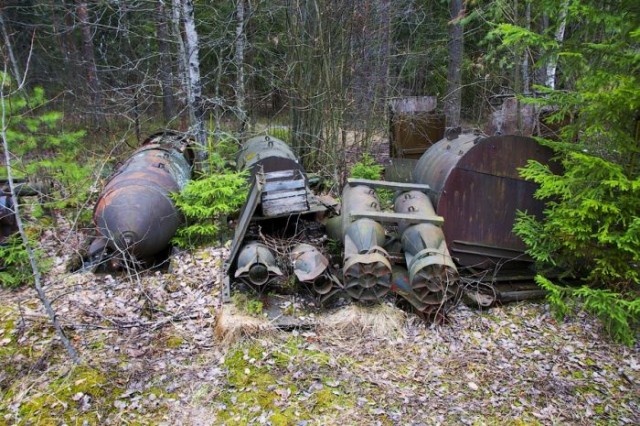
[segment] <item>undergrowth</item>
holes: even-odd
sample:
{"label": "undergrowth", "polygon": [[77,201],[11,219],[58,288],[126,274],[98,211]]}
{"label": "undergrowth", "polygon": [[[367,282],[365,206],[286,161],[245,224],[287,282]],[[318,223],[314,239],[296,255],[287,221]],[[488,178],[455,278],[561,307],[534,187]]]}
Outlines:
{"label": "undergrowth", "polygon": [[234,141],[230,138],[225,138],[210,148],[207,167],[208,174],[198,179],[194,179],[188,183],[181,193],[172,195],[176,205],[185,216],[186,222],[184,226],[179,229],[173,240],[179,246],[192,248],[208,243],[214,242],[219,238],[226,225],[225,221],[228,215],[237,212],[246,201],[248,190],[247,173],[234,171],[228,165],[228,161],[221,153],[229,153]]}

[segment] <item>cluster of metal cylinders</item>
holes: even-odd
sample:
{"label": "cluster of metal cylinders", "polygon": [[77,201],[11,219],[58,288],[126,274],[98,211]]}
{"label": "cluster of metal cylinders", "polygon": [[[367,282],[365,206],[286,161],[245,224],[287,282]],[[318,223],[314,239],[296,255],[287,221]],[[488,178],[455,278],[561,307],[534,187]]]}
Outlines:
{"label": "cluster of metal cylinders", "polygon": [[[256,287],[263,287],[273,280],[285,276],[276,255],[267,245],[256,241],[250,241],[241,248],[237,260],[237,267],[234,274],[234,278]],[[280,262],[287,262],[299,282],[310,284],[312,290],[319,295],[325,295],[331,292],[333,285],[328,273],[329,262],[325,255],[315,246],[305,243],[301,243],[294,246],[288,253],[285,259],[281,259]]]}
{"label": "cluster of metal cylinders", "polygon": [[[411,304],[422,312],[430,314],[455,297],[458,292],[458,272],[448,250],[444,234],[441,228],[431,223],[406,224],[400,223],[398,229],[400,235],[408,272],[408,282],[412,294],[407,297]],[[402,194],[395,199],[394,209],[396,213],[408,214],[426,217],[435,216],[435,211],[428,196],[424,193],[419,191],[409,191]]]}
{"label": "cluster of metal cylinders", "polygon": [[[267,135],[250,138],[244,143],[237,159],[238,169],[249,171],[255,188],[259,178],[261,190],[260,199],[262,217],[272,219],[278,216],[305,212],[309,209],[306,191],[306,174],[298,159],[284,141]],[[233,244],[242,243],[236,258],[231,260],[235,267],[234,278],[257,288],[261,288],[273,281],[281,279],[286,275],[284,271],[291,270],[300,282],[309,284],[318,295],[325,295],[333,291],[333,285],[328,273],[329,261],[316,246],[306,243],[301,243],[285,248],[280,256],[271,248],[265,244],[257,241],[239,241],[245,236],[241,235],[234,238]],[[241,216],[240,220],[249,219]]]}
{"label": "cluster of metal cylinders", "polygon": [[[366,185],[348,185],[343,189],[341,218],[339,224],[344,242],[344,254],[343,275],[344,287],[349,296],[358,301],[370,302],[379,300],[392,291],[403,297],[416,309],[425,314],[432,314],[453,299],[458,293],[458,273],[447,247],[442,229],[431,221],[437,216],[427,195],[418,190],[405,191],[395,198],[394,213],[382,213],[374,188]],[[405,263],[393,258],[384,248],[387,240],[385,229],[376,217],[397,224]],[[333,235],[338,223],[328,225]],[[415,216],[414,220],[407,221],[406,217]],[[399,264],[406,263],[406,268]]]}

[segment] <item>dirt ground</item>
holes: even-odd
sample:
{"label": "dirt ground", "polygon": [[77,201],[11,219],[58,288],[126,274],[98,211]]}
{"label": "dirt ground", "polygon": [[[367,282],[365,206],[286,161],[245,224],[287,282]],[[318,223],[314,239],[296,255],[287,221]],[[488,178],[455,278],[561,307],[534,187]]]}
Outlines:
{"label": "dirt ground", "polygon": [[[82,357],[82,364],[74,367],[57,338],[32,288],[0,291],[0,424],[139,424],[194,425],[207,424],[340,425],[451,424],[640,424],[640,347],[629,348],[609,342],[597,320],[583,313],[568,321],[556,322],[544,303],[522,303],[478,311],[460,305],[450,313],[448,324],[428,324],[388,303],[373,307],[346,306],[311,318],[316,327],[285,332],[274,329],[265,318],[243,319],[242,315],[228,317],[229,307],[222,307],[219,296],[225,248],[210,248],[178,255],[173,261],[173,273],[150,272],[117,276],[66,272],[65,265],[81,237],[64,231],[64,222],[55,230],[41,234],[42,247],[54,264],[45,275],[45,289],[67,334]],[[236,323],[253,324],[221,341],[220,327],[230,330]]]}

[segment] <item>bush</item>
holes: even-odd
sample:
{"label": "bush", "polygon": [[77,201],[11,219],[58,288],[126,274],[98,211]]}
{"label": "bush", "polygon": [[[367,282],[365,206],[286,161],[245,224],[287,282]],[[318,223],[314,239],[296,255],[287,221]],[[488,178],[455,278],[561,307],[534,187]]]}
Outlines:
{"label": "bush", "polygon": [[[185,216],[186,222],[184,226],[179,229],[173,241],[179,246],[192,248],[204,244],[216,241],[220,236],[221,230],[225,226],[224,219],[230,214],[238,211],[246,201],[248,190],[247,173],[230,170],[226,165],[225,159],[217,152],[211,152],[208,158],[208,166],[210,174],[189,182],[182,192],[173,196],[177,206]],[[225,151],[228,142],[222,141],[217,145],[221,152]]]}
{"label": "bush", "polygon": [[[640,178],[633,179],[627,176],[622,166],[601,158],[578,152],[569,152],[563,161],[564,175],[554,175],[547,166],[532,161],[521,172],[522,176],[539,184],[536,197],[548,200],[543,222],[534,217],[521,212],[517,218],[514,230],[528,246],[528,253],[536,260],[542,274],[537,277],[537,282],[550,292],[548,299],[560,317],[569,313],[576,300],[581,302],[583,307],[601,318],[606,328],[616,340],[629,344],[635,341],[634,328],[639,322],[640,306],[639,290],[640,272]],[[554,284],[542,275],[557,275],[559,282],[567,278],[578,279],[583,285],[578,288]]]}

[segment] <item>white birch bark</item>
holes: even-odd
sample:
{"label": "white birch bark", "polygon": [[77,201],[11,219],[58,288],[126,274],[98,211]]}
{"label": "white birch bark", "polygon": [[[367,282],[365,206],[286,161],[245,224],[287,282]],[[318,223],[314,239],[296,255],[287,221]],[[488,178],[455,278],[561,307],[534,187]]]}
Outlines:
{"label": "white birch bark", "polygon": [[180,81],[180,86],[186,94],[186,98],[189,99],[188,91],[189,87],[188,80],[187,65],[186,61],[187,57],[182,36],[181,25],[182,9],[181,0],[172,0],[171,6],[172,10],[171,26],[178,50],[178,74]]}
{"label": "white birch bark", "polygon": [[20,70],[20,68],[15,56],[6,26],[4,20],[2,10],[0,10],[0,25],[2,28],[2,33],[6,50],[7,50],[9,58],[12,68],[16,85],[22,85],[23,81],[23,76]]}
{"label": "white birch bark", "polygon": [[187,62],[188,85],[189,89],[188,94],[188,101],[191,125],[191,129],[198,144],[202,149],[198,151],[200,156],[199,160],[204,160],[206,153],[205,149],[207,145],[204,118],[204,112],[202,96],[202,84],[200,74],[200,69],[198,35],[196,30],[193,0],[183,0],[183,15],[185,35],[185,47]]}
{"label": "white birch bark", "polygon": [[[560,46],[564,39],[568,10],[569,0],[563,0],[560,11],[558,26],[555,33],[555,40]],[[555,89],[555,84],[557,68],[558,55],[554,54],[549,60],[546,67],[546,76],[545,85],[551,89]]]}
{"label": "white birch bark", "polygon": [[244,64],[244,54],[246,42],[246,35],[244,30],[245,24],[245,5],[244,0],[237,0],[236,7],[236,15],[237,23],[236,23],[235,62],[237,72],[236,77],[236,105],[238,118],[240,122],[239,129],[240,136],[241,138],[246,128],[247,116],[245,104],[245,97]]}

